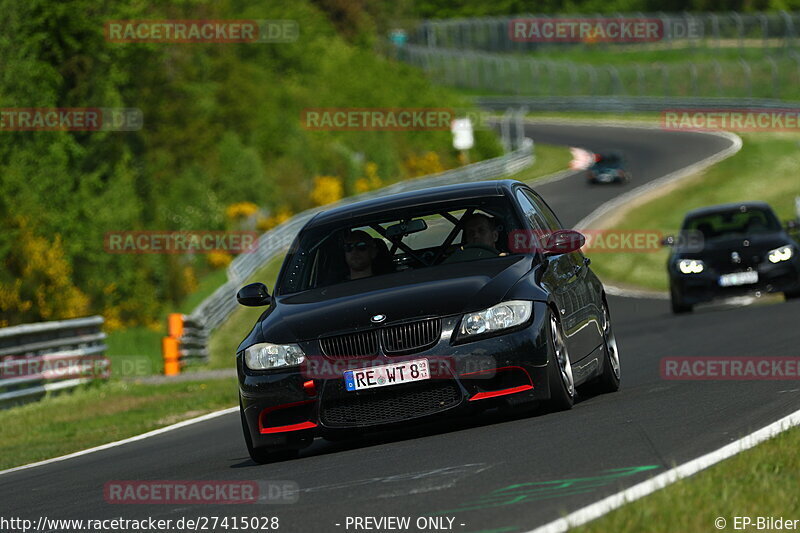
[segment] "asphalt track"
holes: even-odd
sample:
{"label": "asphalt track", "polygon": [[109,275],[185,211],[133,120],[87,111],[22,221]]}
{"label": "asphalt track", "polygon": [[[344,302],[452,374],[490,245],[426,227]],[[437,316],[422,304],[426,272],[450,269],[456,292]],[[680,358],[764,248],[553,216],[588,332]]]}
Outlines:
{"label": "asphalt track", "polygon": [[[582,399],[572,411],[513,418],[490,414],[463,421],[376,436],[356,443],[317,442],[297,460],[261,466],[250,462],[244,447],[238,414],[228,415],[140,441],[64,461],[0,476],[0,516],[64,518],[195,518],[201,516],[278,516],[281,531],[300,532],[357,531],[346,527],[347,516],[411,516],[411,532],[418,517],[438,514],[454,517],[452,532],[512,532],[528,530],[681,463],[711,451],[798,409],[800,389],[791,381],[668,381],[660,378],[659,360],[668,356],[798,356],[797,334],[789,321],[800,314],[800,302],[701,310],[689,316],[672,317],[664,300],[613,298],[610,303],[622,357],[622,388],[618,393]],[[620,149],[627,154],[635,180],[628,186],[587,188],[577,175],[537,188],[567,224],[573,224],[602,203],[625,190],[678,169],[724,149],[730,141],[706,135],[625,128],[539,125],[526,128],[537,142],[583,146],[593,150]],[[104,502],[103,485],[112,480],[289,480],[300,485],[299,502],[281,505],[114,505]]]}

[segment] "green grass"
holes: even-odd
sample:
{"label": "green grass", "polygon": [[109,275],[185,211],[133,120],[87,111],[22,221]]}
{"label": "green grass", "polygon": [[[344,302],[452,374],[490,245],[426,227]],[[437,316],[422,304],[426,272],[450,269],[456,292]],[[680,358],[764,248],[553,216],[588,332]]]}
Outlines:
{"label": "green grass", "polygon": [[[725,531],[734,531],[734,516],[769,517],[800,518],[800,502],[798,498],[797,473],[800,469],[800,428],[793,428],[751,449],[741,453],[693,476],[627,505],[584,526],[570,530],[585,533],[647,531],[652,533],[707,532],[717,531],[714,522],[720,516],[728,522]],[[756,531],[755,523],[746,531]]]}
{"label": "green grass", "polygon": [[237,405],[237,388],[234,378],[203,381],[152,385],[115,381],[94,384],[36,402],[0,411],[0,425],[3,429],[0,439],[0,470],[66,454],[139,434],[213,411]]}
{"label": "green grass", "polygon": [[[131,370],[135,375],[160,374],[163,370],[163,357],[161,351],[161,340],[166,334],[166,315],[160,321],[158,330],[145,326],[137,326],[108,332],[106,341],[107,347],[106,355],[111,360],[115,375],[131,375]],[[225,268],[212,271],[201,279],[196,290],[189,294],[172,312],[188,314],[201,302],[228,279]],[[136,361],[135,365],[130,363]]]}
{"label": "green grass", "polygon": [[[782,220],[794,218],[794,198],[800,194],[800,179],[797,174],[800,167],[800,133],[751,133],[741,135],[745,146],[736,155],[683,182],[680,187],[662,196],[632,209],[614,229],[637,230],[658,230],[670,235],[677,231],[684,215],[689,210],[707,205],[748,200],[760,200],[769,202]],[[591,255],[592,267],[604,281],[626,283],[657,290],[667,290],[668,284],[665,266],[669,249],[663,249],[655,253],[596,253]]]}

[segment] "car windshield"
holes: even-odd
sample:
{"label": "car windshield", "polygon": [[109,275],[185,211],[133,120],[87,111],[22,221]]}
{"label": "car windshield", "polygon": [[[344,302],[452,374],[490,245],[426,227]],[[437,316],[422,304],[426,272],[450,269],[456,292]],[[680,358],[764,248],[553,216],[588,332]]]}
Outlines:
{"label": "car windshield", "polygon": [[704,214],[689,218],[684,223],[683,231],[696,231],[701,233],[706,240],[781,231],[781,225],[772,211],[767,209],[742,206],[730,210]]}
{"label": "car windshield", "polygon": [[403,208],[400,212],[383,213],[309,228],[299,235],[286,258],[276,290],[276,294],[286,294],[344,283],[357,279],[398,273],[426,268],[445,268],[450,264],[467,261],[484,261],[511,255],[520,255],[509,250],[508,237],[510,231],[523,228],[510,200],[505,197],[488,197],[441,204]]}
{"label": "car windshield", "polygon": [[596,168],[621,168],[623,165],[623,159],[621,155],[611,153],[613,154],[596,154],[597,159],[593,166]]}

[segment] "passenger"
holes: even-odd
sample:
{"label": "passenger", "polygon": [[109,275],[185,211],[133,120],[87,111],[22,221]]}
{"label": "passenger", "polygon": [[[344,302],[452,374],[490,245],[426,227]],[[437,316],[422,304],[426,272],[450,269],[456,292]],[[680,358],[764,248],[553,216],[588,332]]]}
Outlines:
{"label": "passenger", "polygon": [[344,248],[345,261],[349,269],[349,275],[344,279],[353,280],[373,276],[373,264],[378,252],[374,238],[364,231],[358,230],[349,233],[345,236],[343,249]]}

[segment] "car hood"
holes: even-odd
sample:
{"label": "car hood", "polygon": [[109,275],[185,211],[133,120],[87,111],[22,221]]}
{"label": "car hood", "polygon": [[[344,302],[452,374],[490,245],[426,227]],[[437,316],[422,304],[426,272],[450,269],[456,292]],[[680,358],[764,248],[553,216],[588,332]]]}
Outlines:
{"label": "car hood", "polygon": [[346,282],[328,287],[277,297],[276,304],[261,322],[262,338],[269,342],[293,342],[313,339],[322,336],[372,328],[371,318],[376,315],[385,315],[387,324],[423,317],[451,315],[486,308],[500,302],[511,287],[531,268],[532,260],[530,256],[515,255],[489,259],[451,264],[401,272]]}

